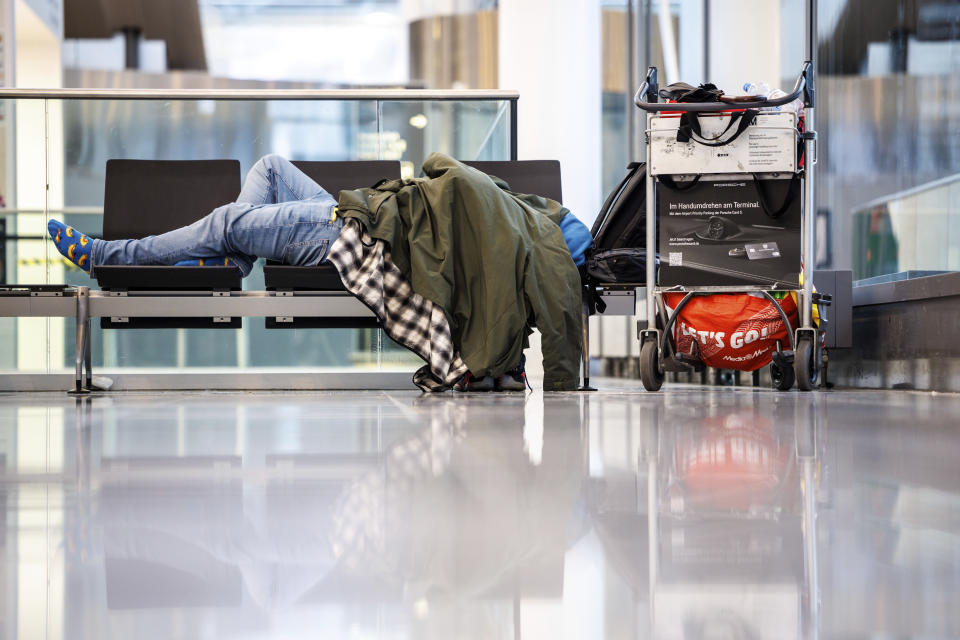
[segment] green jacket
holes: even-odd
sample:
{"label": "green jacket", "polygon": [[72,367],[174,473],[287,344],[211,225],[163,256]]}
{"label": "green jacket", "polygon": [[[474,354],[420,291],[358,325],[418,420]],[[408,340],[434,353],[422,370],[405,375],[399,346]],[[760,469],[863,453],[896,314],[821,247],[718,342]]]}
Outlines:
{"label": "green jacket", "polygon": [[532,323],[541,331],[546,390],[575,390],[581,349],[580,278],[558,225],[569,211],[556,202],[538,196],[513,193],[505,189],[507,185],[440,153],[431,154],[423,164],[425,178],[385,181],[372,188],[339,192],[339,215],[358,219],[370,235],[389,244],[393,261],[410,280],[414,291],[440,306],[445,311],[461,357],[475,376],[499,375],[519,363]]}

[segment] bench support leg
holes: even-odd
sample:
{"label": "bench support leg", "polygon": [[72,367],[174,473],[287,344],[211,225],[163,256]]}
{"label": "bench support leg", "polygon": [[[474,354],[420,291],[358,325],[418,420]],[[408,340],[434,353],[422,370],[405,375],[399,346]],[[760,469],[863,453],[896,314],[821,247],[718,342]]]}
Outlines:
{"label": "bench support leg", "polygon": [[85,338],[84,342],[85,348],[84,361],[85,359],[85,389],[92,390],[92,346],[91,321],[88,312],[85,324]]}
{"label": "bench support leg", "polygon": [[[89,360],[90,349],[89,324],[89,287],[78,287],[76,295],[76,326],[75,349],[75,387],[68,393],[76,395],[89,393],[89,388],[91,380],[91,374]],[[87,360],[87,386],[83,385],[83,365]]]}
{"label": "bench support leg", "polygon": [[582,332],[582,377],[583,383],[579,390],[582,391],[596,391],[597,389],[590,386],[589,382],[590,370],[589,372],[590,362],[589,325],[589,307],[585,302],[581,308]]}

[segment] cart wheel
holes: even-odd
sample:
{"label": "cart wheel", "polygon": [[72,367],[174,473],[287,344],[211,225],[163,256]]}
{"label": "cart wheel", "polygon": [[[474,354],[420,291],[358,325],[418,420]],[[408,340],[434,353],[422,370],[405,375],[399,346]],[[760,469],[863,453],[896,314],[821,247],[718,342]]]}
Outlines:
{"label": "cart wheel", "polygon": [[808,338],[797,341],[794,361],[794,370],[798,387],[802,391],[808,391],[812,390],[816,387],[818,380],[819,369],[814,359],[814,355],[815,351],[813,342]]}
{"label": "cart wheel", "polygon": [[648,391],[658,391],[661,387],[664,380],[664,376],[659,367],[658,355],[658,345],[656,341],[648,340],[642,344],[640,355],[640,375],[644,388]]}
{"label": "cart wheel", "polygon": [[779,391],[789,391],[793,386],[796,378],[793,366],[788,364],[784,366],[779,366],[776,361],[771,361],[770,366],[770,370],[773,386],[773,388]]}

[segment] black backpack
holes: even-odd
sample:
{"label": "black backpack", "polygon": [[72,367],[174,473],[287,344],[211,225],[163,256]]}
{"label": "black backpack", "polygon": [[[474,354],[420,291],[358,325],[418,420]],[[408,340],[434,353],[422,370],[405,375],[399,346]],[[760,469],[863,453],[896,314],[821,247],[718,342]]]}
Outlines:
{"label": "black backpack", "polygon": [[586,269],[589,278],[596,284],[608,284],[626,283],[642,285],[646,279],[646,163],[635,162],[628,165],[628,173],[618,186],[609,194],[591,230],[595,244],[587,256]]}

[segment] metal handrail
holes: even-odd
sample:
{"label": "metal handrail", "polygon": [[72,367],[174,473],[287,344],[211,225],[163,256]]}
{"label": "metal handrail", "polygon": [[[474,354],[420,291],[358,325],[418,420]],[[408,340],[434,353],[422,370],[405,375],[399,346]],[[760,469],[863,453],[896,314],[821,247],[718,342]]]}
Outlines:
{"label": "metal handrail", "polygon": [[102,206],[98,207],[90,206],[66,206],[62,207],[51,207],[46,209],[34,207],[35,208],[0,208],[0,217],[18,215],[38,215],[59,213],[71,215],[102,215],[104,210]]}
{"label": "metal handrail", "polygon": [[634,104],[641,109],[648,112],[670,111],[675,112],[719,112],[752,108],[765,108],[779,106],[789,103],[803,96],[807,86],[807,77],[811,70],[811,63],[805,62],[791,93],[774,99],[736,102],[682,103],[662,103],[658,102],[656,74],[655,66],[649,69],[645,80],[636,93],[634,99]]}
{"label": "metal handrail", "polygon": [[900,191],[882,196],[878,198],[853,206],[850,210],[854,213],[879,206],[886,205],[892,202],[915,196],[925,192],[941,189],[956,182],[960,182],[960,173],[951,175]]}
{"label": "metal handrail", "polygon": [[515,100],[519,98],[519,92],[515,90],[433,90],[411,89],[348,89],[338,90],[316,89],[263,89],[259,90],[243,89],[92,89],[84,88],[46,89],[1,88],[0,99],[38,99],[147,100],[344,100],[440,100],[444,101]]}

